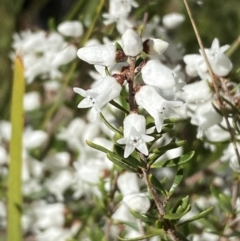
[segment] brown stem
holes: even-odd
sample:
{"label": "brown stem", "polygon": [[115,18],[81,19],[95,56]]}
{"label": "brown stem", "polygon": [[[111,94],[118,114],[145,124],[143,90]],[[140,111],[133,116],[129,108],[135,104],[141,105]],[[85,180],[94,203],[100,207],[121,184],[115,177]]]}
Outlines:
{"label": "brown stem", "polygon": [[132,57],[128,57],[129,69],[129,75],[127,80],[129,85],[129,94],[128,103],[129,101],[130,112],[137,112],[137,105],[135,101],[134,79],[134,75],[135,67],[136,58]]}

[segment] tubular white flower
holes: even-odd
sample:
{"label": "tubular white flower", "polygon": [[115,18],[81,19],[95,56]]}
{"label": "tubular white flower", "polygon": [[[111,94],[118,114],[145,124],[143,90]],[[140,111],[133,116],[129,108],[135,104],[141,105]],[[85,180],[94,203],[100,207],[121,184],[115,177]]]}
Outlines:
{"label": "tubular white flower", "polygon": [[147,86],[142,86],[135,96],[137,104],[143,108],[154,118],[157,131],[161,133],[164,117],[165,119],[166,114],[168,114],[171,108],[178,107],[183,103],[180,101],[169,101],[161,97],[158,93],[154,87],[145,85]]}
{"label": "tubular white flower", "polygon": [[148,54],[152,56],[157,56],[163,54],[168,47],[170,45],[167,42],[160,39],[148,39],[144,41],[144,52],[146,52]]}
{"label": "tubular white flower", "polygon": [[149,210],[151,203],[150,205],[150,201],[147,195],[147,193],[138,193],[134,194],[129,194],[125,196],[124,195],[123,202],[125,202],[129,208],[137,212],[145,214]]}
{"label": "tubular white flower", "polygon": [[113,45],[91,45],[79,49],[77,52],[77,56],[81,59],[89,63],[89,64],[106,66],[110,66],[114,64],[115,64],[116,60],[115,59],[116,51],[116,47]]}
{"label": "tubular white flower", "polygon": [[232,64],[230,60],[224,53],[229,47],[228,45],[223,45],[225,46],[220,47],[219,40],[216,38],[215,38],[210,49],[205,49],[207,55],[213,71],[217,76],[225,76],[229,74],[229,73],[232,69]]}
{"label": "tubular white flower", "polygon": [[173,72],[168,68],[162,64],[159,60],[153,59],[154,60],[149,60],[146,64],[142,69],[142,72],[141,70],[143,80],[146,84],[158,87],[161,89],[168,89],[174,87],[175,83],[175,78],[174,80]]}
{"label": "tubular white flower", "polygon": [[169,13],[171,14],[164,15],[162,20],[163,22],[164,27],[167,29],[173,29],[177,27],[185,20],[185,16],[183,14],[177,13]]}
{"label": "tubular white flower", "polygon": [[60,33],[65,36],[76,37],[80,37],[83,33],[83,27],[81,22],[79,21],[65,21],[58,25],[57,29],[59,33]]}
{"label": "tubular white flower", "polygon": [[88,90],[84,90],[80,88],[73,88],[75,92],[79,94],[85,98],[79,103],[78,108],[87,108],[92,107],[90,114],[91,114],[91,120],[95,122],[98,113],[99,113],[101,108],[110,101],[118,96],[119,96],[121,90],[121,86],[114,77],[109,76],[105,76],[102,80],[102,81],[98,82],[92,89]]}
{"label": "tubular white flower", "polygon": [[122,47],[125,54],[125,55],[129,56],[133,56],[134,57],[141,53],[142,49],[143,51],[143,46],[142,41],[139,35],[132,29],[127,29],[124,33],[122,37]]}
{"label": "tubular white flower", "polygon": [[141,152],[145,155],[148,155],[148,150],[146,144],[146,143],[151,141],[155,139],[154,138],[150,136],[146,135],[146,121],[144,117],[144,116],[136,114],[137,113],[130,113],[124,120],[124,138],[120,139],[116,142],[122,145],[126,145],[124,153],[124,157],[126,158],[136,149]]}

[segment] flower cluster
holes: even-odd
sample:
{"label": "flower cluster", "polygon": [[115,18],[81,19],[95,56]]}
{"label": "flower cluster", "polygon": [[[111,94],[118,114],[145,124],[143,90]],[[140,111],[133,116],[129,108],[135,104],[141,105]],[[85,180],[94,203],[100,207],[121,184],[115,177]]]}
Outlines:
{"label": "flower cluster", "polygon": [[[78,49],[78,57],[83,60],[91,64],[104,66],[110,74],[112,72],[107,68],[119,64],[119,60],[124,63],[124,67],[117,73],[102,78],[94,87],[86,91],[80,88],[74,88],[74,91],[84,97],[77,108],[85,108],[92,107],[90,120],[95,121],[97,116],[101,108],[113,99],[119,96],[123,85],[126,81],[130,85],[134,85],[133,80],[134,76],[131,77],[131,68],[135,68],[133,72],[139,75],[141,72],[142,79],[145,84],[135,86],[134,94],[137,105],[143,108],[154,118],[156,126],[157,132],[161,132],[164,119],[174,115],[174,108],[180,107],[183,102],[175,95],[183,86],[184,82],[181,83],[176,79],[172,70],[164,65],[157,58],[168,48],[168,43],[160,39],[147,39],[143,43],[138,33],[131,29],[127,29],[122,36],[121,43],[121,49],[117,50],[115,45],[92,45]],[[136,110],[135,105],[130,108],[130,114],[124,119],[124,138],[118,140],[118,143],[126,145],[124,157],[127,157],[136,149],[147,156],[148,150],[145,143],[152,141],[154,138],[146,135],[146,121],[144,116],[134,113]],[[136,61],[140,55],[143,50],[151,58],[145,60],[136,68],[133,64],[132,60]]]}

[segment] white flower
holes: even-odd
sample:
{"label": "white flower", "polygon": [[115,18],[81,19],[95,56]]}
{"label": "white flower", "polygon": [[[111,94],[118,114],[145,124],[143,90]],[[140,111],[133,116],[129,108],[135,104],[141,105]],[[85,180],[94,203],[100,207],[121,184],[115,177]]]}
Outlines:
{"label": "white flower", "polygon": [[65,21],[58,25],[57,30],[63,35],[73,37],[80,37],[83,33],[83,27],[81,22],[79,21]]}
{"label": "white flower", "polygon": [[142,77],[144,82],[149,85],[155,86],[161,89],[168,89],[174,87],[175,83],[175,78],[174,80],[173,72],[168,68],[162,64],[159,60],[153,59],[154,60],[149,60],[146,64],[142,69],[141,74],[142,72]]}
{"label": "white flower", "polygon": [[23,143],[24,147],[28,149],[32,149],[37,148],[44,144],[47,140],[48,138],[48,134],[45,132],[41,130],[33,130],[30,128],[29,128],[25,130],[23,139]]}
{"label": "white flower", "polygon": [[134,193],[139,193],[140,191],[139,183],[138,182],[138,178],[136,174],[135,173],[125,172],[119,176],[117,180],[117,184],[118,188],[122,194],[123,196]]}
{"label": "white flower", "polygon": [[228,57],[223,53],[229,48],[229,45],[225,45],[221,47],[220,48],[219,40],[215,38],[210,49],[205,49],[206,53],[212,68],[213,72],[218,76],[225,76],[229,74],[229,73],[232,69],[232,64]]}
{"label": "white flower", "polygon": [[40,107],[40,93],[36,91],[32,91],[27,93],[24,95],[24,110],[27,111],[31,111]]}
{"label": "white flower", "polygon": [[206,130],[213,125],[221,123],[222,119],[222,116],[218,114],[212,105],[213,104],[209,101],[207,102],[202,104],[198,106],[196,110],[191,119],[191,123],[198,126],[198,131],[197,138],[201,138]]}
{"label": "white flower", "polygon": [[84,90],[80,88],[74,88],[74,91],[84,97],[85,97],[80,103],[77,108],[87,108],[92,107],[90,114],[91,114],[91,120],[95,122],[97,115],[100,111],[100,109],[110,101],[118,96],[119,96],[121,90],[121,86],[114,77],[106,76],[91,89],[89,90]]}
{"label": "white flower", "polygon": [[57,68],[62,65],[68,64],[70,62],[74,59],[76,58],[77,49],[76,48],[74,45],[67,45],[69,46],[64,46],[63,49],[62,49],[57,53],[52,61],[52,65]]}
{"label": "white flower", "polygon": [[207,81],[206,80],[202,80],[197,82],[196,82],[186,85],[183,87],[183,91],[180,95],[180,97],[184,99],[187,102],[194,102],[199,103],[210,100],[212,98],[213,94],[211,90]]}
{"label": "white flower", "polygon": [[162,20],[163,22],[163,26],[167,29],[173,29],[180,25],[185,19],[185,16],[183,14],[177,13],[169,13],[171,14],[164,15]]}
{"label": "white flower", "polygon": [[198,66],[199,68],[198,64],[200,60],[201,61],[202,60],[202,56],[198,54],[188,54],[184,56],[183,59],[186,65],[186,71],[189,76],[193,77],[197,77],[198,75]]}
{"label": "white flower", "polygon": [[129,208],[137,212],[145,214],[149,210],[151,203],[150,205],[150,201],[147,195],[147,193],[137,193],[135,194],[129,194],[125,196],[124,195],[123,201],[126,203]]}
{"label": "white flower", "polygon": [[143,108],[154,118],[157,131],[161,132],[164,119],[166,115],[170,113],[170,109],[175,107],[179,107],[182,103],[181,101],[169,101],[161,97],[153,86],[142,86],[135,96],[137,104]]}
{"label": "white flower", "polygon": [[146,135],[146,121],[144,117],[144,116],[136,114],[137,113],[130,113],[124,120],[124,138],[118,140],[117,143],[121,144],[122,145],[126,145],[124,153],[124,157],[126,158],[136,149],[141,152],[145,155],[148,155],[148,151],[146,143],[151,141],[155,139],[154,138],[150,136]]}
{"label": "white flower", "polygon": [[142,41],[138,33],[137,33],[132,29],[127,29],[124,33],[122,37],[122,47],[125,54],[125,55],[129,56],[133,56],[134,57],[140,54],[143,49],[143,46]]}
{"label": "white flower", "polygon": [[81,48],[77,51],[77,56],[81,59],[89,63],[90,64],[97,65],[110,66],[114,64],[115,64],[116,60],[115,59],[116,51],[116,47],[113,45],[109,45],[92,45]]}
{"label": "white flower", "polygon": [[153,39],[148,39],[144,41],[143,45],[144,47],[144,52],[145,52],[151,56],[157,56],[163,54],[168,47],[170,45],[167,42],[160,39],[155,39],[151,38]]}

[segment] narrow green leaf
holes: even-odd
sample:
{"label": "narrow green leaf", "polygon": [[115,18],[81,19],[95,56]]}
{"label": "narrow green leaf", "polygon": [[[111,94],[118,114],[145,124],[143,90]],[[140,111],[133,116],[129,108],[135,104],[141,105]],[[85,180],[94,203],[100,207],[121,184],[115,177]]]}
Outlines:
{"label": "narrow green leaf", "polygon": [[109,103],[114,106],[118,109],[122,111],[127,114],[129,114],[129,111],[127,110],[119,104],[113,100],[112,99]]}
{"label": "narrow green leaf", "polygon": [[103,152],[107,154],[107,153],[111,152],[111,151],[103,147],[88,140],[86,140],[86,143],[91,147],[95,149]]}
{"label": "narrow green leaf", "polygon": [[189,204],[189,197],[188,195],[186,196],[177,202],[177,203],[172,210],[172,214],[173,213],[181,212],[185,210]]}
{"label": "narrow green leaf", "polygon": [[113,148],[116,153],[121,157],[122,157],[122,161],[123,159],[125,163],[126,162],[129,165],[135,168],[140,167],[145,168],[145,165],[141,162],[137,160],[137,159],[130,155],[128,158],[123,158],[124,154],[124,150],[119,146],[118,145],[114,145],[114,147]]}
{"label": "narrow green leaf", "polygon": [[138,173],[138,170],[129,165],[121,160],[121,156],[120,158],[117,154],[110,152],[108,152],[107,155],[108,159],[118,166],[124,169],[126,169],[132,172],[134,172]]}
{"label": "narrow green leaf", "polygon": [[173,138],[170,143],[169,143],[166,145],[155,149],[150,152],[155,153],[162,154],[171,149],[177,148],[183,146],[186,142],[186,140],[177,141],[176,143],[175,138]]}
{"label": "narrow green leaf", "polygon": [[150,181],[153,186],[163,194],[163,196],[166,196],[164,197],[168,196],[168,193],[164,188],[161,183],[154,175],[150,174]]}
{"label": "narrow green leaf", "polygon": [[163,161],[161,161],[152,165],[151,164],[151,168],[169,167],[180,165],[181,165],[189,161],[193,157],[194,153],[194,151],[192,151],[186,154],[183,154],[182,156],[175,158]]}
{"label": "narrow green leaf", "polygon": [[153,217],[145,214],[142,214],[131,209],[130,210],[131,214],[135,217],[143,221],[144,222],[146,222],[152,224],[156,222],[158,218]]}
{"label": "narrow green leaf", "polygon": [[119,130],[112,126],[105,118],[101,112],[100,115],[100,116],[105,125],[114,132],[117,133],[122,134]]}
{"label": "narrow green leaf", "polygon": [[184,224],[189,223],[196,220],[206,217],[213,209],[214,208],[213,206],[196,215],[182,222],[177,224],[177,226],[180,226]]}
{"label": "narrow green leaf", "polygon": [[183,212],[171,213],[169,213],[165,214],[163,218],[165,219],[172,220],[177,220],[184,216],[184,215],[190,211],[191,207],[190,203]]}
{"label": "narrow green leaf", "polygon": [[176,188],[178,187],[182,180],[183,176],[183,167],[181,166],[180,165],[174,178],[174,179],[173,183],[169,191],[169,197],[173,194]]}
{"label": "narrow green leaf", "polygon": [[143,236],[142,236],[135,238],[126,238],[118,237],[119,240],[126,241],[135,241],[147,239],[158,235],[164,234],[164,230],[161,230],[157,231],[151,232]]}
{"label": "narrow green leaf", "polygon": [[21,241],[22,239],[21,217],[22,201],[22,144],[22,140],[24,121],[23,96],[24,97],[25,88],[24,69],[21,57],[17,55],[15,61],[14,72],[13,87],[12,92],[11,115],[11,122],[12,126],[10,146],[10,159],[8,181],[8,213],[7,232],[8,240]]}
{"label": "narrow green leaf", "polygon": [[177,142],[176,143],[175,138],[173,138],[170,143],[169,143],[166,145],[159,148],[154,149],[150,152],[153,153],[155,153],[149,157],[148,160],[149,165],[152,165],[156,160],[157,162],[157,159],[167,151],[171,149],[173,149],[184,145],[186,142],[187,141],[183,140]]}

